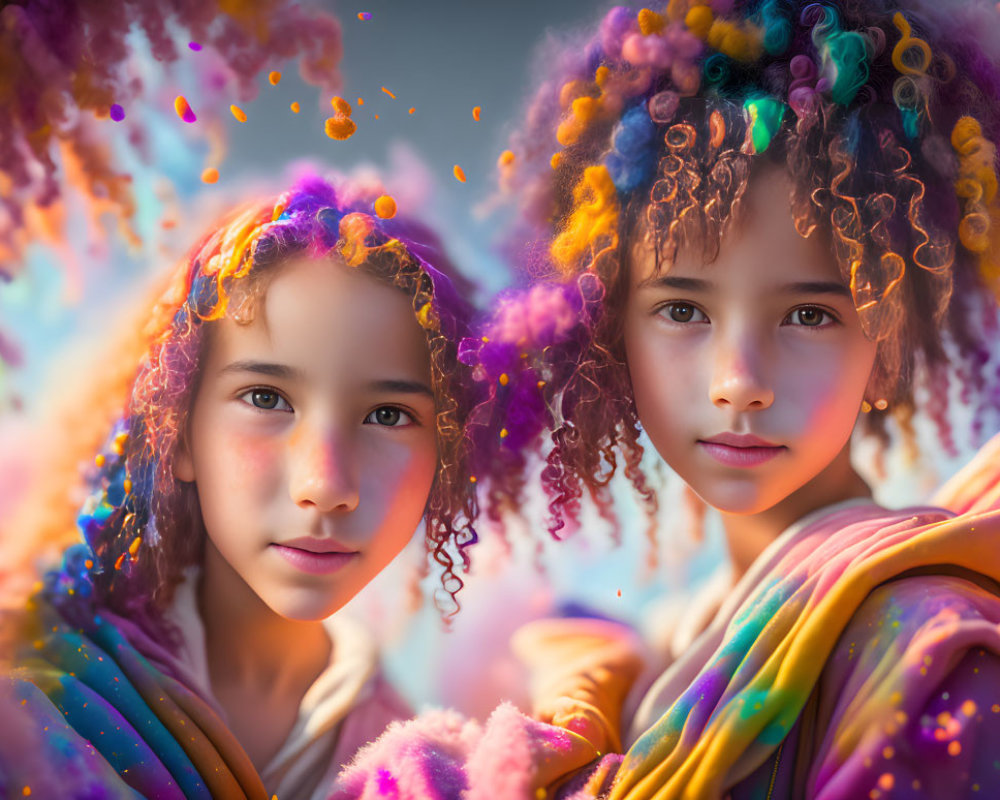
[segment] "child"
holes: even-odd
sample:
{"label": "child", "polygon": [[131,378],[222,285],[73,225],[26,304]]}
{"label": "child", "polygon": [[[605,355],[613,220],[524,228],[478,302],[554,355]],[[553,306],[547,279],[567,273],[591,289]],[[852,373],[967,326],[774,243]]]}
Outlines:
{"label": "child", "polygon": [[[538,97],[511,163],[521,165],[537,238],[550,237],[549,264],[565,278],[555,307],[576,310],[577,325],[535,324],[536,338],[517,346],[536,355],[512,365],[497,399],[535,387],[535,416],[497,414],[512,439],[526,440],[542,419],[555,430],[544,481],[556,510],[570,513],[583,489],[607,504],[606,483],[622,454],[638,487],[639,428],[698,497],[720,511],[735,576],[712,622],[647,693],[634,722],[631,749],[563,787],[564,795],[624,798],[968,796],[1000,792],[995,746],[1000,734],[1000,515],[989,508],[974,516],[928,507],[890,511],[878,506],[850,461],[854,426],[886,438],[890,419],[905,433],[915,410],[915,389],[928,391],[927,410],[949,447],[949,378],[956,372],[978,435],[987,409],[996,406],[995,386],[983,372],[996,331],[992,293],[999,289],[996,138],[1000,133],[1000,71],[986,49],[1000,33],[1000,20],[991,4],[671,2],[654,10],[612,9],[589,41],[574,44]],[[477,356],[486,371],[505,342],[488,335]]]}
{"label": "child", "polygon": [[[92,496],[79,520],[86,543],[69,548],[60,569],[48,574],[24,621],[27,644],[16,660],[14,691],[38,724],[50,763],[71,778],[78,795],[174,797],[307,797],[327,791],[341,764],[393,719],[409,715],[405,705],[381,676],[368,632],[335,613],[399,554],[423,518],[427,552],[441,568],[443,589],[452,603],[462,582],[456,573],[474,539],[475,487],[467,478],[468,447],[463,424],[473,398],[455,365],[455,349],[469,312],[420,228],[373,215],[371,200],[352,200],[317,177],[305,177],[283,196],[240,209],[195,248],[150,316],[147,353],[134,379],[127,407],[96,463]],[[391,198],[379,198],[374,209],[392,218]]]}

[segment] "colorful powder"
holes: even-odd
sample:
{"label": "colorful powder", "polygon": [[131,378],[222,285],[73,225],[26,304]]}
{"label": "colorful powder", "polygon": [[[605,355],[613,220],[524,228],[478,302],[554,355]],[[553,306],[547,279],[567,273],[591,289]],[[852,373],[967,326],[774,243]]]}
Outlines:
{"label": "colorful powder", "polygon": [[396,95],[386,88],[387,87],[382,86],[381,91],[383,92],[393,99],[396,99]]}
{"label": "colorful powder", "polygon": [[211,167],[202,171],[201,178],[202,182],[208,184],[214,184],[218,181],[219,177],[218,169]]}
{"label": "colorful powder", "polygon": [[498,159],[498,166],[508,166],[514,162],[515,158],[515,154],[511,150],[507,149],[501,153]]}
{"label": "colorful powder", "polygon": [[372,12],[358,12],[357,18],[361,21],[366,21],[372,18]]}
{"label": "colorful powder", "polygon": [[191,123],[196,122],[197,118],[193,110],[186,99],[182,95],[178,95],[175,99],[174,106],[178,117],[187,123]]}
{"label": "colorful powder", "polygon": [[337,114],[350,117],[352,113],[352,107],[343,97],[336,96],[331,99],[331,105]]}
{"label": "colorful powder", "polygon": [[123,108],[120,104],[115,103],[110,106],[109,113],[112,120],[116,122],[121,122],[125,117],[125,112]]}
{"label": "colorful powder", "polygon": [[241,123],[245,123],[247,120],[247,116],[245,112],[239,107],[235,105],[230,105],[230,110],[235,119]]}
{"label": "colorful powder", "polygon": [[188,43],[189,49],[196,52],[201,51],[202,47],[200,43],[193,41]]}
{"label": "colorful powder", "polygon": [[268,76],[269,83],[275,86],[279,84],[282,78],[282,75],[280,71],[271,71]]}
{"label": "colorful powder", "polygon": [[464,183],[466,182],[466,176],[463,169],[459,165],[455,164],[453,168],[453,172],[454,176],[459,182]]}
{"label": "colorful powder", "polygon": [[472,116],[475,121],[480,121],[481,113],[481,106],[475,106],[472,111]]}
{"label": "colorful powder", "polygon": [[339,114],[330,118],[325,121],[325,132],[330,138],[341,141],[350,138],[356,131],[356,124],[349,117]]}
{"label": "colorful powder", "polygon": [[411,107],[408,111],[409,114],[415,114],[416,109],[415,107]]}
{"label": "colorful powder", "polygon": [[361,97],[359,97],[357,101],[357,105],[359,106],[363,106],[364,104],[364,99]]}
{"label": "colorful powder", "polygon": [[380,218],[385,219],[391,219],[397,214],[397,204],[393,197],[389,195],[382,195],[375,200],[374,207],[375,214]]}
{"label": "colorful powder", "polygon": [[290,105],[291,112],[298,114],[300,111],[300,105],[297,101],[293,101]]}

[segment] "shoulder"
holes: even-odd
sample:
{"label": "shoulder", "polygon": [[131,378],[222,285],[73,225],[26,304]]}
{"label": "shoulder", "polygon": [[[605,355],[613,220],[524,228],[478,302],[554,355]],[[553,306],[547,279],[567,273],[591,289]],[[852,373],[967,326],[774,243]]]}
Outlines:
{"label": "shoulder", "polygon": [[818,712],[813,765],[810,771],[811,794],[822,795],[824,787],[838,796],[883,796],[893,787],[926,792],[928,796],[957,797],[1000,788],[1000,774],[985,743],[1000,741],[1000,598],[981,577],[943,568],[937,574],[909,574],[878,587],[860,606],[832,652],[818,687]]}

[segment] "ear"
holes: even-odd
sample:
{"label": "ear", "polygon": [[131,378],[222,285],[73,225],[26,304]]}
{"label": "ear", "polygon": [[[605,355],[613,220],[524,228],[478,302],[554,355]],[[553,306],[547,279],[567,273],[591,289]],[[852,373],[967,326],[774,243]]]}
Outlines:
{"label": "ear", "polygon": [[182,482],[191,483],[195,481],[195,472],[189,442],[189,438],[187,426],[185,428],[176,446],[173,458],[172,468],[172,472],[175,478]]}

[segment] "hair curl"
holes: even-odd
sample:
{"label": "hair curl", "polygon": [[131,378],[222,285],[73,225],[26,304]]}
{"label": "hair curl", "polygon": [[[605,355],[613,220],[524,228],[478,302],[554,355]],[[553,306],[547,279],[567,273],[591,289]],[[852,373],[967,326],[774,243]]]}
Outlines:
{"label": "hair curl", "polygon": [[[631,247],[637,235],[652,235],[658,259],[668,264],[680,246],[703,248],[706,261],[713,260],[752,174],[764,163],[780,164],[792,177],[791,212],[799,234],[828,236],[846,285],[851,289],[866,334],[879,344],[864,428],[887,443],[886,418],[894,417],[904,435],[911,435],[915,386],[923,379],[932,388],[927,408],[947,449],[954,450],[948,412],[947,384],[953,369],[962,382],[962,400],[973,406],[973,431],[978,436],[985,412],[996,407],[996,393],[982,373],[996,329],[994,294],[1000,294],[1000,204],[997,200],[996,140],[1000,132],[1000,69],[986,49],[1000,32],[996,10],[979,3],[933,8],[920,2],[831,2],[670,0],[661,11],[612,8],[592,35],[582,37],[546,60],[558,66],[536,93],[524,129],[513,137],[505,183],[519,190],[525,214],[515,237],[529,243],[521,262],[534,277],[562,281],[566,292],[578,292],[583,275],[599,286],[600,300],[579,320],[575,351],[561,353],[560,379],[536,383],[551,344],[543,335],[519,346],[532,353],[509,379],[510,397],[536,385],[538,414],[518,438],[549,428],[553,444],[544,481],[558,530],[584,488],[600,498],[620,451],[636,489],[649,498],[639,471],[639,425],[625,361],[621,325]],[[505,398],[500,396],[495,419],[510,420]]]}
{"label": "hair curl", "polygon": [[455,368],[458,342],[467,334],[472,311],[456,287],[469,288],[437,251],[437,241],[423,228],[405,221],[379,219],[371,213],[371,198],[346,203],[332,185],[309,175],[286,194],[241,208],[212,231],[177,268],[169,287],[153,308],[144,335],[149,346],[133,380],[127,407],[95,463],[90,482],[92,493],[77,521],[86,542],[67,549],[61,568],[45,575],[44,591],[58,601],[82,596],[157,629],[167,631],[162,614],[185,567],[201,558],[205,532],[194,486],[174,478],[173,463],[197,385],[208,325],[227,315],[243,325],[251,321],[270,281],[283,262],[298,255],[335,258],[407,293],[430,350],[432,389],[435,397],[438,465],[424,515],[428,557],[442,568],[442,587],[451,602],[436,598],[442,611],[457,611],[456,595],[463,583],[458,574],[469,566],[466,549],[478,539],[472,523],[477,515],[476,488],[468,479],[471,447],[465,428],[469,411],[475,404],[475,385]]}

